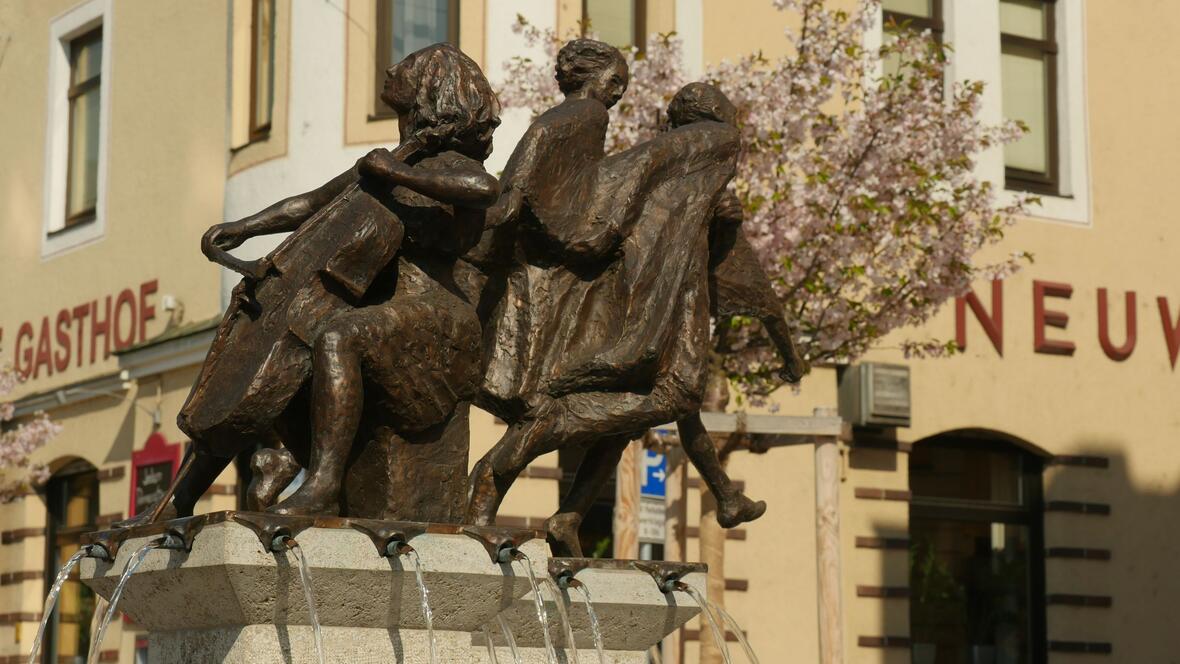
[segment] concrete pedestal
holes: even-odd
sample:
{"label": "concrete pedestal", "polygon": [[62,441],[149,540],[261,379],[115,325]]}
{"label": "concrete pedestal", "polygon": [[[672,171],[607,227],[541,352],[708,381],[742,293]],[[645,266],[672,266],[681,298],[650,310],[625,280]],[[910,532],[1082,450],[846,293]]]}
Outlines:
{"label": "concrete pedestal", "polygon": [[[231,513],[175,532],[168,543],[180,550],[152,550],[124,588],[119,609],[149,630],[149,660],[152,664],[293,663],[316,661],[313,635],[296,558],[291,551],[269,552],[263,542],[273,542],[276,531],[236,522]],[[382,557],[370,523],[359,529],[352,519],[305,521],[280,532],[293,535],[309,565],[327,662],[430,662],[428,642],[411,555]],[[511,626],[525,662],[546,662],[542,636],[522,559],[508,564],[493,563],[491,552],[507,538],[527,556],[539,581],[552,571],[544,539],[483,528],[483,538],[461,532],[462,527],[417,525],[404,531],[420,559],[429,596],[439,662],[488,662],[483,628],[493,635],[500,663],[513,661],[496,621],[501,613]],[[575,578],[591,590],[612,663],[641,663],[647,649],[699,612],[694,602],[682,592],[663,593],[651,574],[619,561],[578,565]],[[123,541],[95,538],[117,552],[113,560],[84,559],[80,577],[100,595],[109,599],[128,560],[143,545],[167,535],[167,524],[132,533]],[[568,589],[569,612],[581,661],[597,662],[588,617],[581,595]],[[564,649],[566,639],[552,595],[543,587],[555,644]],[[703,591],[703,573],[693,572],[683,579]]]}

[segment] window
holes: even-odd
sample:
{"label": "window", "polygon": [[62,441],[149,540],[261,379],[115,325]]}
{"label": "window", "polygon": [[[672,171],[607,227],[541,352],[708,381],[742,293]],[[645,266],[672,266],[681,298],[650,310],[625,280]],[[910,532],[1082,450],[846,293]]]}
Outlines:
{"label": "window", "polygon": [[[85,533],[95,530],[98,510],[98,484],[96,468],[80,460],[68,465],[53,476],[46,486],[45,497],[48,516],[46,554],[46,586],[51,585],[58,570],[82,545],[81,536]],[[94,614],[96,602],[95,594],[74,576],[63,585],[54,615],[48,625],[42,649],[42,663],[84,661],[90,645],[91,620]]]}
{"label": "window", "polygon": [[[415,51],[435,43],[446,42],[458,45],[459,12],[458,0],[377,0],[377,31],[376,90],[380,91],[384,85],[386,69]],[[376,111],[377,116],[388,116],[391,112],[377,96]]]}
{"label": "window", "polygon": [[589,30],[597,34],[600,40],[618,47],[626,47],[635,46],[641,53],[645,47],[646,27],[646,0],[583,0],[583,16]]}
{"label": "window", "polygon": [[934,663],[985,662],[1028,664],[1045,662],[1044,570],[1041,486],[1042,460],[1000,439],[959,435],[941,435],[916,444],[909,460],[910,486],[913,496],[910,511],[911,562],[911,636],[914,660]]}
{"label": "window", "polygon": [[271,126],[274,96],[275,30],[275,0],[253,0],[251,18],[250,103],[249,135],[250,141],[262,140],[268,136]]}
{"label": "window", "polygon": [[1055,39],[1054,2],[1041,0],[1001,0],[999,4],[1001,37],[1001,69],[1003,113],[1006,118],[1023,122],[1030,130],[1023,138],[1005,146],[1004,155],[1006,187],[1013,189],[1050,194],[1058,194],[1057,72],[1057,47]]}
{"label": "window", "polygon": [[[929,30],[936,41],[941,42],[943,38],[944,25],[942,15],[942,0],[882,0],[882,16],[884,29],[883,38],[886,44],[892,43],[893,26],[904,26],[919,32]],[[900,72],[899,56],[891,52],[883,61],[883,72],[890,77]]]}
{"label": "window", "polygon": [[63,225],[52,230],[57,231],[95,220],[96,215],[98,190],[99,150],[103,33],[100,27],[70,41],[69,51],[68,128],[69,133],[65,216]]}
{"label": "window", "polygon": [[882,4],[884,25],[907,25],[917,31],[930,30],[936,39],[940,40],[944,29],[942,15],[942,0],[883,0]]}

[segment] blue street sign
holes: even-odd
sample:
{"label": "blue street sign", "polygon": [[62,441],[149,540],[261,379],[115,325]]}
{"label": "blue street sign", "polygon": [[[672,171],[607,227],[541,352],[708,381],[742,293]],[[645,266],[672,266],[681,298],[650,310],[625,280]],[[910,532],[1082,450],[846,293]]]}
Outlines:
{"label": "blue street sign", "polygon": [[644,449],[641,495],[662,498],[666,495],[665,484],[667,473],[667,461],[664,454]]}

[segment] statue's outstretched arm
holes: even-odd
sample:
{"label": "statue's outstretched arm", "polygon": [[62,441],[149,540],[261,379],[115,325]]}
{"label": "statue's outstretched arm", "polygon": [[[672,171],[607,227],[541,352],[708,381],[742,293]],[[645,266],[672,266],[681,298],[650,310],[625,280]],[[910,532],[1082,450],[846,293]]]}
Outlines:
{"label": "statue's outstretched arm", "polygon": [[378,149],[372,151],[357,164],[361,173],[386,180],[393,186],[403,186],[427,197],[446,204],[478,209],[485,209],[493,205],[499,197],[499,184],[496,178],[488,173],[472,169],[450,168],[437,169],[417,168],[396,159],[388,150]]}
{"label": "statue's outstretched arm", "polygon": [[729,193],[720,200],[714,212],[714,227],[711,236],[710,289],[716,314],[720,316],[753,316],[760,320],[783,361],[783,377],[789,382],[798,382],[809,370],[808,364],[800,355],[794,343],[792,331],[784,315],[784,307],[775,293],[768,277],[759,262],[741,227],[742,211],[736,196]]}
{"label": "statue's outstretched arm", "polygon": [[294,231],[317,210],[328,203],[350,184],[358,180],[358,173],[355,167],[339,175],[317,189],[281,200],[257,213],[236,221],[215,225],[204,234],[201,245],[202,251],[209,259],[219,263],[225,263],[225,253],[239,246],[249,238],[269,234]]}

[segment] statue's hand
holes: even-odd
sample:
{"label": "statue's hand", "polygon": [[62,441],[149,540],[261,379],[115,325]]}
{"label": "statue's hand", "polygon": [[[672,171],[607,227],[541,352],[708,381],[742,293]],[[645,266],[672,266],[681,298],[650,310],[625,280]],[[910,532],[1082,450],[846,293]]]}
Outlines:
{"label": "statue's hand", "polygon": [[396,182],[396,178],[399,173],[410,169],[411,167],[396,159],[388,149],[378,148],[371,151],[357,162],[358,171],[363,175],[389,180]]}
{"label": "statue's hand", "polygon": [[246,241],[249,237],[244,228],[238,221],[214,225],[202,237],[201,246],[202,252],[208,256],[212,253],[228,251],[238,247]]}

